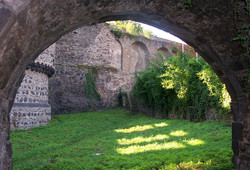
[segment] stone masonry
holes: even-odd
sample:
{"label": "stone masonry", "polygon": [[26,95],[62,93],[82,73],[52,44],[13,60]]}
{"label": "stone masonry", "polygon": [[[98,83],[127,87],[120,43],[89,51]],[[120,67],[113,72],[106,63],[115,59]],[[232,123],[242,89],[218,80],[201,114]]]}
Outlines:
{"label": "stone masonry", "polygon": [[[190,53],[195,57],[195,51],[190,46],[169,41],[155,37],[153,41],[144,37],[130,35],[124,32],[122,37],[118,38],[111,32],[111,27],[106,24],[99,24],[99,25],[84,27],[70,33],[63,37],[44,51],[34,62],[26,67],[25,76],[18,90],[10,115],[11,125],[11,129],[25,129],[36,126],[45,125],[50,121],[51,114],[64,114],[88,111],[90,107],[90,102],[85,93],[83,83],[85,80],[85,75],[88,69],[96,69],[95,75],[97,82],[97,90],[101,97],[101,101],[95,101],[96,109],[108,109],[118,106],[118,95],[120,91],[127,92],[131,91],[135,80],[133,77],[135,72],[146,68],[150,58],[157,58],[156,51],[161,51],[167,54],[171,53],[175,53],[174,48],[182,50]],[[51,76],[56,68],[56,73],[52,78]],[[52,107],[52,111],[48,100],[48,96]]]}
{"label": "stone masonry", "polygon": [[116,20],[124,20],[129,19],[146,23],[155,26],[171,33],[179,37],[192,46],[207,62],[226,86],[232,100],[231,110],[233,115],[232,130],[232,147],[234,154],[234,163],[238,169],[250,169],[250,95],[249,70],[250,66],[249,57],[249,48],[247,38],[249,35],[249,1],[223,1],[219,0],[211,1],[201,1],[195,0],[190,3],[185,0],[148,0],[132,1],[128,0],[112,1],[101,0],[95,1],[85,0],[79,1],[63,0],[45,0],[41,1],[25,0],[21,1],[15,0],[0,0],[0,169],[12,169],[12,152],[10,138],[10,118],[9,114],[14,101],[17,90],[21,83],[26,66],[37,57],[48,47],[55,42],[62,36],[78,28],[107,21]]}
{"label": "stone masonry", "polygon": [[48,79],[54,72],[54,65],[53,65],[55,49],[55,45],[52,45],[47,49],[36,59],[34,63],[30,64],[26,67],[25,75],[21,84],[19,88],[12,108],[10,114],[11,125],[11,129],[26,129],[32,127],[43,125],[47,124],[51,118],[51,107],[48,102]]}
{"label": "stone masonry", "polygon": [[85,93],[83,83],[85,80],[85,75],[88,69],[96,69],[96,75],[95,73],[97,90],[101,96],[101,101],[95,101],[96,109],[108,109],[118,106],[118,95],[120,91],[126,92],[131,91],[135,81],[134,77],[134,72],[142,70],[146,68],[150,58],[157,58],[156,52],[160,50],[166,53],[172,53],[173,48],[187,50],[184,52],[190,52],[195,58],[195,51],[190,46],[162,39],[155,37],[151,40],[140,36],[134,36],[124,33],[122,37],[118,38],[111,31],[111,27],[106,24],[97,24],[99,25],[84,27],[76,30],[64,36],[55,43],[56,48],[55,57],[55,67],[56,71],[52,78],[49,79],[49,100],[52,107],[52,114],[64,114],[88,111],[90,107],[90,102]]}

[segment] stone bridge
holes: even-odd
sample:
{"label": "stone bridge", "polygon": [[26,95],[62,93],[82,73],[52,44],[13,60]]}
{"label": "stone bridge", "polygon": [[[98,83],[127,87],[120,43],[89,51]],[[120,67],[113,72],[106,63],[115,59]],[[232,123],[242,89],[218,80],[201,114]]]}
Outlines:
{"label": "stone bridge", "polygon": [[79,27],[112,20],[118,20],[129,19],[146,23],[152,25],[169,32],[179,37],[193,47],[208,62],[219,77],[226,85],[227,89],[231,96],[232,100],[231,109],[233,114],[232,131],[232,148],[234,152],[234,156],[233,160],[238,169],[250,169],[250,115],[249,111],[250,107],[249,84],[249,42],[243,39],[248,39],[250,29],[246,26],[249,22],[249,6],[248,1],[233,0],[227,1],[216,0],[212,1],[198,0],[187,1],[185,0],[171,0],[167,1],[163,0],[119,0],[115,1],[99,0],[92,1],[88,0],[56,0],[52,1],[46,0],[0,0],[0,169],[12,169],[12,153],[10,139],[10,118],[9,113],[11,108],[18,88],[22,80],[23,74],[27,65],[35,60],[40,53],[56,41],[63,35]]}

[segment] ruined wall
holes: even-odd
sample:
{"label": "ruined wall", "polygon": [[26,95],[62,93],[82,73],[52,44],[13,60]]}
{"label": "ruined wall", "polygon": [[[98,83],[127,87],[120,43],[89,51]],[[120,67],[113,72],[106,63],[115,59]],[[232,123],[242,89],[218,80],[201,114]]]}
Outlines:
{"label": "ruined wall", "polygon": [[[120,91],[127,92],[131,91],[134,83],[135,83],[134,72],[144,70],[151,58],[157,58],[156,52],[160,50],[167,54],[171,53],[175,53],[175,49],[181,50],[183,45],[178,43],[158,38],[151,40],[144,37],[136,36],[129,36],[126,34],[119,38],[115,37],[108,26],[104,24],[100,24],[94,26],[84,27],[76,30],[64,36],[46,50],[31,64],[27,66],[24,79],[17,93],[15,101],[10,116],[12,129],[19,128],[27,128],[35,126],[43,125],[49,122],[51,114],[64,114],[89,111],[91,102],[86,95],[83,84],[85,80],[85,75],[89,69],[96,69],[96,75],[95,73],[97,90],[101,97],[100,101],[94,101],[96,109],[108,109],[118,106],[118,95]],[[55,74],[49,79],[51,72],[50,68],[55,68]]]}
{"label": "ruined wall", "polygon": [[150,40],[144,37],[137,36],[133,36],[125,34],[119,38],[114,35],[106,24],[101,24],[93,26],[85,27],[76,30],[64,36],[56,42],[55,63],[54,62],[56,71],[54,76],[49,81],[49,101],[52,107],[52,114],[64,114],[89,111],[90,107],[90,100],[86,97],[83,84],[85,80],[85,75],[89,69],[96,69],[96,75],[95,73],[97,89],[101,97],[101,101],[94,101],[96,109],[108,109],[118,106],[118,95],[120,91],[127,92],[131,91],[135,80],[133,77],[133,72],[142,70],[146,68],[150,58],[157,58],[156,52],[160,50],[164,50],[168,53],[172,53],[173,49],[180,49],[181,51],[182,44],[158,38],[154,40]]}
{"label": "ruined wall", "polygon": [[9,112],[12,105],[17,89],[20,84],[25,65],[35,56],[46,47],[73,28],[78,28],[84,25],[89,25],[110,20],[123,19],[132,19],[150,24],[171,32],[195,47],[216,73],[226,86],[232,98],[231,110],[234,117],[232,127],[232,146],[234,153],[234,162],[238,169],[249,169],[250,155],[249,145],[250,145],[250,104],[249,80],[247,80],[250,66],[249,61],[249,50],[242,48],[242,44],[247,43],[246,40],[241,40],[231,41],[240,35],[247,37],[249,33],[245,29],[249,23],[249,3],[246,1],[196,1],[191,5],[185,1],[166,0],[118,1],[36,1],[26,0],[22,1],[12,0],[0,0],[0,7],[0,95],[0,169],[12,169],[12,153],[9,127],[10,123],[9,118]]}
{"label": "ruined wall", "polygon": [[54,44],[47,49],[36,59],[34,63],[28,65],[26,69],[24,78],[19,88],[12,108],[10,114],[11,129],[26,129],[32,127],[43,125],[47,124],[51,118],[51,108],[48,102],[48,77],[52,76],[54,72],[53,64],[54,58],[55,48]]}
{"label": "ruined wall", "polygon": [[96,74],[98,90],[101,95],[101,101],[96,101],[96,105],[97,109],[101,109],[106,108],[108,103],[112,107],[116,105],[116,103],[110,104],[107,102],[110,98],[114,98],[113,90],[109,90],[108,95],[106,90],[110,79],[110,73],[117,72],[121,69],[121,45],[116,41],[108,28],[102,24],[89,27],[85,27],[76,30],[62,37],[56,44],[56,51],[55,62],[56,74],[49,80],[50,88],[50,94],[49,99],[52,106],[52,114],[60,114],[80,112],[87,111],[90,107],[90,102],[86,96],[83,85],[83,81],[85,81],[85,75],[88,69],[94,68],[98,70]]}
{"label": "ruined wall", "polygon": [[[132,36],[134,37],[123,35],[119,40],[123,48],[122,63],[122,72],[133,73],[144,69],[148,66],[145,64],[149,62],[151,58],[157,59],[159,56],[157,55],[157,51],[162,51],[166,53],[167,54],[176,54],[178,50],[182,51],[182,44],[168,40],[163,39],[155,37],[154,36],[152,40],[144,37],[138,36]],[[187,46],[189,45],[185,45],[183,46]]]}

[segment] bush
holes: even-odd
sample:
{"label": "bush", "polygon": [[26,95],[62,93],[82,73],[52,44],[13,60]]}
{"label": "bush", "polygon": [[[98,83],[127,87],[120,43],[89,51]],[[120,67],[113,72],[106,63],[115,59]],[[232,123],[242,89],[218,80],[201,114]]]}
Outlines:
{"label": "bush", "polygon": [[153,33],[151,31],[144,29],[140,23],[128,20],[129,21],[118,21],[108,22],[108,24],[116,26],[116,28],[111,28],[111,32],[117,37],[120,38],[122,36],[123,32],[124,31],[130,34],[130,35],[139,36],[143,36],[150,39],[151,37],[152,39]]}
{"label": "bush", "polygon": [[160,112],[164,118],[171,112],[175,114],[179,117],[189,117],[189,120],[200,121],[205,119],[205,111],[211,108],[215,108],[220,115],[226,115],[229,111],[230,97],[225,88],[225,87],[207,63],[200,57],[198,59],[190,57],[188,54],[180,52],[175,56],[164,56],[163,53],[159,53],[159,60],[154,59],[149,63],[150,67],[144,71],[139,72],[137,73],[136,82],[133,91],[134,95],[139,99],[143,99],[146,104],[153,109]]}

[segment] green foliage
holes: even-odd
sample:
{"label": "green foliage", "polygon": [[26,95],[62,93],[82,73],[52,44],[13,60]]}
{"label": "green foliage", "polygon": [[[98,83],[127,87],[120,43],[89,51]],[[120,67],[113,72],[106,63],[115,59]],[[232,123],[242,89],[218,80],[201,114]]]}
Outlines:
{"label": "green foliage", "polygon": [[150,64],[150,68],[144,71],[137,73],[140,75],[136,77],[136,83],[133,90],[134,94],[139,98],[144,100],[147,105],[156,110],[161,112],[164,116],[168,116],[168,112],[171,112],[180,117],[189,117],[190,120],[199,121],[204,120],[205,116],[204,112],[210,108],[216,108],[218,113],[221,116],[226,115],[229,111],[230,104],[231,99],[225,88],[225,87],[207,63],[201,58],[196,59],[191,57],[185,53],[179,52],[177,56],[160,56],[161,61],[153,60]]}
{"label": "green foliage", "polygon": [[178,51],[178,49],[177,45],[174,44],[172,51],[175,55]]}
{"label": "green foliage", "polygon": [[214,104],[217,108],[220,107],[226,109],[229,111],[231,99],[226,89],[225,84],[222,84],[220,80],[215,74],[214,72],[208,64],[204,64],[203,69],[203,70],[198,73],[197,74],[200,80],[203,80],[203,84],[204,82],[207,86],[209,91],[209,95],[211,96],[215,96],[215,102],[217,103],[211,103]]}
{"label": "green foliage", "polygon": [[242,31],[232,40],[236,41],[240,41],[241,42],[241,46],[245,49],[246,52],[241,55],[248,57],[249,57],[249,39],[250,25],[245,25],[247,26],[242,27],[240,31]]}
{"label": "green foliage", "polygon": [[116,29],[112,28],[111,31],[117,38],[120,38],[122,35],[123,34],[122,30],[118,29]]}
{"label": "green foliage", "polygon": [[187,10],[191,8],[194,4],[193,0],[186,0],[182,6],[180,7],[187,9]]}
{"label": "green foliage", "polygon": [[[249,0],[236,0],[234,6],[234,14],[233,21],[238,30],[238,34],[234,39],[233,37],[233,41],[240,41],[242,48],[243,46],[244,52],[240,55],[246,57],[248,57],[247,58],[249,62],[249,35],[250,31],[249,18],[250,5]],[[247,19],[244,19],[245,18]]]}
{"label": "green foliage", "polygon": [[114,110],[76,114],[52,116],[52,120],[48,125],[25,130],[19,130],[11,131],[11,139],[13,151],[13,169],[106,169],[180,169],[180,167],[184,169],[234,169],[231,159],[233,155],[231,148],[231,129],[230,124],[219,122],[206,121],[201,123],[195,123],[184,120],[167,120],[151,118],[141,115],[133,115],[129,112],[121,109]]}
{"label": "green foliage", "polygon": [[115,25],[117,27],[116,29],[114,28],[111,29],[112,34],[113,32],[119,39],[122,35],[123,31],[125,31],[130,34],[136,36],[143,36],[149,38],[151,38],[153,35],[152,31],[146,30],[140,25],[142,24],[132,21],[113,21],[108,24]]}
{"label": "green foliage", "polygon": [[85,76],[86,76],[86,80],[87,81],[83,82],[83,84],[85,91],[86,95],[90,101],[90,108],[91,106],[90,110],[93,111],[95,110],[95,102],[96,100],[100,100],[100,94],[97,92],[96,87],[96,80],[93,74],[93,72],[95,72],[97,71],[93,69],[89,69]]}
{"label": "green foliage", "polygon": [[133,92],[136,97],[143,99],[146,104],[152,108],[156,110],[158,110],[162,112],[167,112],[167,111],[171,104],[171,99],[176,96],[174,91],[172,90],[167,90],[161,86],[162,79],[160,76],[165,73],[165,70],[167,66],[165,64],[166,58],[162,56],[158,58],[160,59],[158,60],[152,59],[152,61],[149,65],[149,69],[146,70],[141,72],[138,72],[139,76],[136,77],[136,83],[133,89]]}

